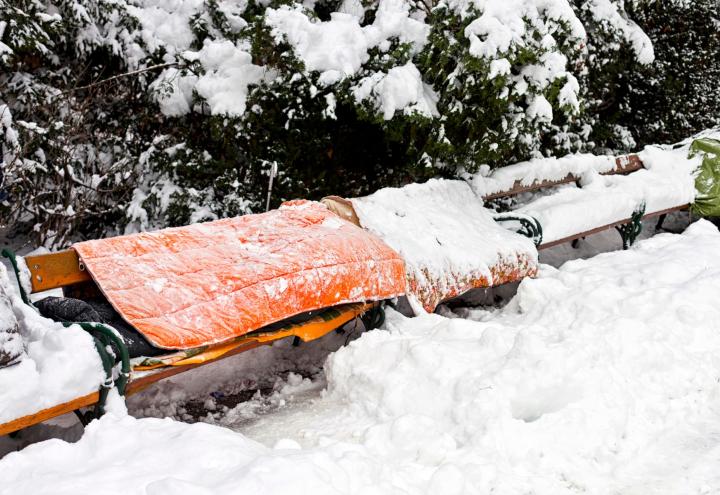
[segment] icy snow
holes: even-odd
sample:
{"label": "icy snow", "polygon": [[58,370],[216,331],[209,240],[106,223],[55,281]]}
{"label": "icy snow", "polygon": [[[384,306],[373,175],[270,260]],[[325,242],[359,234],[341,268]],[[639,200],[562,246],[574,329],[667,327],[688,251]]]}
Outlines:
{"label": "icy snow", "polygon": [[525,279],[509,306],[480,322],[429,315],[408,319],[390,310],[385,331],[372,331],[331,356],[326,364],[328,390],[321,399],[277,417],[268,415],[253,433],[263,444],[218,426],[126,417],[113,403],[113,413],[91,424],[77,444],[52,439],[0,459],[0,493],[83,493],[100,488],[103,493],[289,493],[497,493],[508,494],[617,493],[712,493],[720,489],[720,372],[717,294],[720,290],[720,234],[712,224],[700,220],[681,235],[660,234],[630,249],[566,263],[559,269],[545,267],[537,279]]}

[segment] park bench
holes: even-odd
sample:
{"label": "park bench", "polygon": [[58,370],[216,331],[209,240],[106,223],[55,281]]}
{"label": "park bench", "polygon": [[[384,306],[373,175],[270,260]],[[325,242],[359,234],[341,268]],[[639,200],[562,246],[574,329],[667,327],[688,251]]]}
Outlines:
{"label": "park bench", "polygon": [[[358,318],[370,329],[382,323],[382,302],[407,295],[415,312],[433,311],[438,304],[472,289],[493,287],[536,275],[538,268],[537,251],[616,227],[627,249],[639,235],[643,219],[658,218],[660,224],[667,213],[686,209],[696,196],[689,162],[674,169],[653,163],[647,168],[643,160],[655,161],[651,152],[617,158],[608,158],[588,175],[588,169],[559,167],[544,176],[519,163],[467,181],[432,179],[426,183],[384,189],[364,198],[325,197],[322,204],[304,201],[291,202],[271,212],[146,233],[78,243],[69,250],[20,258],[4,250],[16,271],[23,301],[32,306],[31,296],[59,288],[70,300],[108,302],[115,313],[109,321],[83,321],[53,317],[67,326],[79,325],[92,336],[107,378],[98,390],[0,423],[0,436],[66,413],[95,405],[94,410],[77,414],[84,423],[103,413],[104,402],[111,387],[128,396],[164,378],[282,339],[314,340]],[[707,204],[714,207],[717,195],[708,194]]]}
{"label": "park bench", "polygon": [[[433,311],[437,305],[473,289],[485,289],[517,281],[537,273],[537,251],[580,239],[595,233],[614,228],[621,234],[624,249],[630,247],[640,233],[643,220],[658,217],[658,228],[668,213],[687,209],[694,196],[693,178],[689,168],[656,165],[650,171],[645,168],[640,156],[602,157],[583,155],[548,160],[551,166],[530,162],[504,167],[487,176],[468,177],[468,181],[432,179],[424,184],[412,184],[399,188],[387,188],[360,198],[326,197],[321,201],[340,216],[380,237],[405,258],[408,283],[407,296],[415,300],[412,312]],[[501,236],[502,230],[513,231],[530,239],[535,246],[530,249],[511,236]],[[588,186],[583,184],[589,179],[596,179]],[[485,252],[485,256],[474,256],[479,251]]]}
{"label": "park bench", "polygon": [[587,191],[583,186],[583,176],[571,173],[554,180],[534,180],[529,183],[519,180],[509,188],[483,195],[483,200],[491,207],[527,194],[541,192],[527,201],[513,201],[513,205],[505,211],[500,207],[495,219],[505,226],[533,239],[539,251],[570,242],[576,245],[577,241],[593,234],[615,228],[621,236],[623,249],[629,248],[640,234],[643,220],[657,219],[656,229],[660,229],[668,213],[688,209],[692,200],[692,183],[689,175],[685,181],[677,181],[675,176],[662,177],[647,170],[639,156],[634,154],[615,158],[615,166],[598,173],[602,177],[608,177],[612,185],[629,187],[603,187],[596,190]]}
{"label": "park bench", "polygon": [[[123,395],[135,394],[157,381],[227,357],[288,338],[304,341],[315,340],[357,319],[368,329],[382,324],[382,301],[402,295],[405,289],[403,259],[378,239],[339,218],[318,203],[294,202],[280,210],[171,229],[78,243],[68,250],[19,258],[8,250],[2,251],[15,268],[23,301],[32,306],[31,295],[59,288],[70,301],[111,303],[117,313],[111,323],[94,321],[67,321],[62,317],[52,316],[66,325],[79,325],[92,336],[107,378],[97,391],[0,423],[0,436],[75,410],[84,423],[102,414],[108,391],[114,387]],[[79,413],[80,409],[95,405],[94,409]],[[150,343],[154,352],[145,353]],[[72,356],[68,356],[68,366],[72,366]],[[371,262],[373,273],[365,268]],[[33,303],[41,307],[43,300]]]}

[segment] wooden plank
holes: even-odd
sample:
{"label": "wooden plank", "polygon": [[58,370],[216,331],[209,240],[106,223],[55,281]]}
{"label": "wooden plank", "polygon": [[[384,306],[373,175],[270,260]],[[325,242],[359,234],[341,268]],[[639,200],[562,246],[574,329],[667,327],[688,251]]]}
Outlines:
{"label": "wooden plank", "polygon": [[610,172],[608,172],[604,175],[621,174],[628,174],[635,171],[642,169],[644,167],[642,162],[638,155],[634,154],[622,156],[616,158],[616,169]]}
{"label": "wooden plank", "polygon": [[[145,371],[132,373],[131,378],[126,389],[126,397],[140,392],[156,382],[198,367],[213,363],[249,350],[265,345],[269,345],[279,340],[287,338],[287,334],[283,333],[278,335],[277,339],[262,341],[250,341],[245,345],[229,351],[213,360],[200,363],[181,366],[171,366],[149,371]],[[40,423],[83,407],[87,407],[97,403],[99,396],[98,392],[94,392],[85,396],[73,400],[11,421],[0,425],[0,436]],[[318,338],[334,330],[332,329],[312,334],[309,338],[313,339]],[[344,321],[341,326],[356,317],[354,316]]]}
{"label": "wooden plank", "polygon": [[214,360],[201,363],[182,366],[172,366],[138,373],[137,377],[133,377],[127,387],[126,395],[132,395],[145,389],[149,386],[159,381],[189,370],[212,363],[217,362],[224,359],[261,346],[270,344],[273,342],[259,342],[253,341],[242,347],[230,351]]}
{"label": "wooden plank", "polygon": [[97,391],[92,393],[52,407],[40,411],[11,421],[0,425],[0,436],[5,435],[48,420],[53,418],[73,411],[79,408],[86,407],[97,403],[100,394]]}
{"label": "wooden plank", "polygon": [[[79,408],[91,406],[97,403],[99,396],[99,392],[95,392],[72,400],[5,423],[0,424],[0,436],[5,435],[74,411]],[[223,359],[265,344],[266,343],[254,343],[242,348],[234,350],[213,361],[199,364],[166,368],[162,368],[156,371],[144,372],[136,379],[131,379],[126,391],[127,396],[140,392],[155,383],[169,377],[212,362],[216,362]]]}
{"label": "wooden plank", "polygon": [[26,256],[24,258],[31,275],[32,292],[35,293],[88,281],[92,280],[89,273],[85,271],[81,264],[77,254],[73,249],[46,254]]}
{"label": "wooden plank", "polygon": [[[0,425],[0,436],[5,435],[74,411],[78,409],[96,404],[99,398],[98,391],[52,407],[19,418]],[[261,343],[254,342],[246,346],[229,352],[215,360],[192,365],[162,368],[156,371],[141,372],[137,378],[131,378],[126,390],[126,397],[140,392],[149,386],[161,380],[203,365],[218,361],[237,354],[272,342]]]}
{"label": "wooden plank", "polygon": [[[601,232],[627,223],[632,220],[628,218],[619,221],[576,234],[557,240],[547,243],[542,244],[538,246],[538,250],[547,249],[553,247]],[[690,206],[686,204],[646,214],[641,218],[644,220],[676,211],[680,211],[688,208]]]}
{"label": "wooden plank", "polygon": [[[486,195],[482,198],[486,201],[519,194],[525,192],[529,192],[549,187],[576,182],[581,179],[571,174],[569,174],[563,178],[558,180],[548,180],[536,181],[528,185],[524,185],[521,180],[517,180],[510,189]],[[617,167],[607,172],[604,172],[600,175],[621,175],[628,174],[643,168],[642,162],[637,155],[633,154],[615,158]]]}
{"label": "wooden plank", "polygon": [[549,187],[575,182],[579,179],[571,174],[569,174],[560,180],[547,180],[537,181],[524,186],[521,180],[517,180],[510,189],[493,193],[483,196],[483,200],[487,201],[490,200],[509,196],[513,196],[525,192],[529,192]]}

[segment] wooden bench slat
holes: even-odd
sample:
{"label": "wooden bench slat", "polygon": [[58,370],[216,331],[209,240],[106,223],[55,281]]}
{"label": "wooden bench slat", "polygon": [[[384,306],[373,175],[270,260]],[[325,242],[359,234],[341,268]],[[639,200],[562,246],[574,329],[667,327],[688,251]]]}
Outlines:
{"label": "wooden bench slat", "polygon": [[[517,180],[510,189],[482,196],[485,201],[516,195],[525,192],[529,192],[549,187],[576,182],[581,178],[568,173],[564,178],[556,180],[547,180],[535,181],[530,184],[524,185],[521,180]],[[627,155],[616,158],[616,167],[610,171],[604,172],[600,175],[621,175],[628,174],[643,168],[642,160],[636,155]]]}
{"label": "wooden bench slat", "polygon": [[[80,408],[95,405],[100,397],[98,391],[72,400],[5,423],[0,424],[0,436],[5,435],[68,413]],[[138,373],[136,378],[131,378],[126,389],[126,396],[140,392],[156,382],[191,369],[221,360],[226,358],[273,342],[252,342],[247,345],[229,352],[214,360],[203,363],[172,367]]]}
{"label": "wooden bench slat", "polygon": [[[562,244],[607,230],[627,223],[632,220],[628,218],[616,222],[605,225],[586,231],[553,241],[539,245],[538,250],[548,249]],[[642,218],[642,220],[660,216],[664,214],[687,209],[690,205],[681,205],[679,206],[670,208],[645,214]]]}
{"label": "wooden bench slat", "polygon": [[24,257],[25,262],[30,272],[31,279],[32,291],[34,293],[89,281],[91,280],[89,273],[81,268],[79,257],[74,250],[71,249],[54,253],[36,255],[32,255]]}
{"label": "wooden bench slat", "polygon": [[100,393],[96,391],[89,394],[58,405],[16,419],[0,425],[0,436],[5,435],[48,420],[73,411],[79,408],[86,407],[97,403]]}
{"label": "wooden bench slat", "polygon": [[[130,380],[126,388],[126,396],[140,392],[149,386],[161,380],[195,368],[219,361],[226,358],[266,345],[270,345],[279,340],[288,338],[287,332],[278,332],[276,337],[265,340],[250,340],[245,344],[229,351],[211,360],[199,363],[165,367],[154,370],[132,372]],[[78,398],[11,421],[0,425],[0,436],[25,428],[73,411],[79,408],[90,406],[97,403],[99,396],[98,392],[94,392]],[[317,339],[333,331],[333,329],[319,327],[305,336],[299,335],[305,341]],[[342,326],[352,320],[355,316],[350,315],[343,317]]]}

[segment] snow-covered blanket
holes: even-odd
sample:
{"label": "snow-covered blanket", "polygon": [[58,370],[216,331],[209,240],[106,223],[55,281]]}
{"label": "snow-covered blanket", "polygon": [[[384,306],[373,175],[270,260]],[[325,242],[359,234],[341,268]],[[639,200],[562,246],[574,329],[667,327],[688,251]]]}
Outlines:
{"label": "snow-covered blanket", "polygon": [[381,238],[401,255],[406,262],[407,294],[417,313],[421,307],[432,312],[440,302],[476,287],[488,287],[534,275],[537,269],[537,251],[529,239],[504,229],[494,221],[490,212],[464,181],[432,179],[424,184],[413,184],[398,188],[384,188],[368,196],[350,200],[363,227]]}
{"label": "snow-covered blanket", "polygon": [[[74,399],[96,391],[105,378],[103,368],[92,338],[78,326],[65,327],[61,324],[42,317],[32,308],[24,304],[9,282],[5,268],[0,263],[0,320],[17,320],[19,333],[7,340],[0,334],[0,347],[7,345],[16,351],[24,346],[28,353],[18,363],[6,368],[0,368],[0,424]],[[4,313],[11,308],[12,314]]]}
{"label": "snow-covered blanket", "polygon": [[660,234],[629,249],[566,263],[559,269],[543,267],[537,279],[524,279],[515,299],[501,311],[465,311],[465,320],[433,314],[409,319],[389,310],[386,331],[372,331],[331,356],[326,366],[328,390],[320,399],[267,418],[252,430],[264,445],[222,427],[126,417],[112,400],[110,415],[91,424],[77,444],[52,439],[0,459],[0,494],[120,493],[124,494],[209,493],[416,494],[557,494],[716,493],[720,488],[720,408],[718,382],[720,375],[720,304],[720,234],[712,224],[701,220],[681,235]]}

